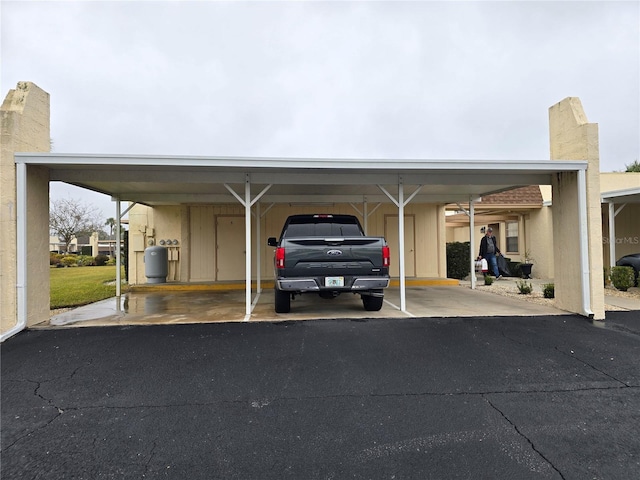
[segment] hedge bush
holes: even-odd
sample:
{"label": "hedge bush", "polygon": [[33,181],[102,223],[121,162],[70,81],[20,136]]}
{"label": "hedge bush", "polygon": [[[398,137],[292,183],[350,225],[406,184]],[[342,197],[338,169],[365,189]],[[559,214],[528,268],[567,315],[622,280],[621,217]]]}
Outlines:
{"label": "hedge bush", "polygon": [[94,260],[94,265],[98,266],[102,266],[106,265],[109,260],[109,257],[105,255],[101,254],[100,254],[96,256]]}
{"label": "hedge bush", "polygon": [[463,279],[470,274],[470,242],[452,242],[446,244],[447,266],[447,278]]}
{"label": "hedge bush", "polygon": [[626,266],[613,266],[611,270],[610,278],[612,283],[615,288],[621,291],[627,291],[630,287],[634,286],[635,280],[635,273],[632,267]]}

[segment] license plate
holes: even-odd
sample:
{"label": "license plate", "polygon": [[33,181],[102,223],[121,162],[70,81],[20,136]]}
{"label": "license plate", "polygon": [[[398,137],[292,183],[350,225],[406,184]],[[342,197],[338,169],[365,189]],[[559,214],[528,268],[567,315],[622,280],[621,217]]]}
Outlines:
{"label": "license plate", "polygon": [[344,277],[325,277],[325,286],[328,287],[343,287],[344,285]]}

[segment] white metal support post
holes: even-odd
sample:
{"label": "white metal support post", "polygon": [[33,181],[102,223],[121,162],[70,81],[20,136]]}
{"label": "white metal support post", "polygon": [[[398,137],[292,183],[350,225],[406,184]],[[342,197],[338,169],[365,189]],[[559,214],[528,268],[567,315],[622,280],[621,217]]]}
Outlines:
{"label": "white metal support post", "polygon": [[474,216],[475,208],[475,204],[474,200],[470,197],[469,204],[469,214],[470,236],[470,269],[471,289],[475,289],[476,287],[475,260],[474,256],[475,246],[475,220]]}
{"label": "white metal support post", "polygon": [[259,295],[262,291],[261,286],[261,249],[260,240],[261,236],[260,232],[261,228],[260,203],[261,202],[257,202],[255,215],[256,219],[256,263],[257,267],[256,272],[256,290]]}
{"label": "white metal support post", "polygon": [[405,267],[404,262],[405,254],[404,231],[404,207],[418,194],[422,187],[421,185],[404,201],[404,189],[402,176],[401,178],[400,176],[398,184],[398,201],[381,185],[377,185],[398,208],[398,219],[399,257],[400,307],[401,311],[406,313],[406,294]]}
{"label": "white metal support post", "polygon": [[244,198],[237,194],[228,184],[224,184],[225,188],[244,206],[245,210],[245,317],[245,321],[249,320],[252,311],[251,292],[251,207],[271,188],[272,184],[268,185],[251,201],[251,184],[249,174],[245,174],[245,185]]}
{"label": "white metal support post", "polygon": [[112,200],[116,202],[116,218],[117,220],[116,229],[116,290],[117,304],[119,309],[120,304],[121,288],[121,269],[122,265],[121,258],[121,220],[124,215],[126,215],[138,202],[131,203],[125,211],[121,213],[121,205],[119,197],[112,197]]}
{"label": "white metal support post", "polygon": [[245,180],[245,196],[244,200],[245,212],[245,307],[246,305],[245,314],[245,320],[247,320],[251,313],[251,209],[250,186],[250,180],[249,175],[246,175]]}
{"label": "white metal support post", "polygon": [[121,205],[119,197],[116,202],[116,240],[116,292],[116,302],[119,308],[120,303],[121,291],[121,225]]}
{"label": "white metal support post", "polygon": [[400,178],[398,186],[398,210],[399,208],[398,235],[400,248],[399,255],[400,295],[401,293],[400,306],[401,311],[406,312],[406,292],[405,269],[405,249],[404,226],[404,188],[402,178]]}
{"label": "white metal support post", "polygon": [[[368,208],[368,203],[366,195],[363,199],[363,210],[361,211],[357,206],[352,203],[350,204],[355,211],[363,217],[363,228],[365,235],[368,235],[368,218],[382,205],[379,202],[369,213]],[[386,195],[389,196],[389,193],[385,192]],[[381,187],[380,187],[383,191],[385,190]]]}
{"label": "white metal support post", "polygon": [[613,200],[609,200],[608,204],[609,212],[609,259],[610,267],[614,267],[616,262],[616,238],[615,217],[619,214],[621,210],[625,208],[626,204],[622,204],[615,210],[615,205]]}
{"label": "white metal support post", "polygon": [[611,199],[608,203],[608,207],[609,239],[609,261],[610,267],[615,266],[615,214],[616,216],[614,203]]}

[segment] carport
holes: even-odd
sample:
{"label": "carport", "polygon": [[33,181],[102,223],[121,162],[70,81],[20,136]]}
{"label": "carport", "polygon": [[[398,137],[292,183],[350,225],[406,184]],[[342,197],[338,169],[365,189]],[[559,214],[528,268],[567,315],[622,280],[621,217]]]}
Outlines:
{"label": "carport", "polygon": [[[251,218],[252,208],[258,222],[261,216],[261,206],[282,203],[304,202],[310,204],[330,201],[349,203],[363,215],[366,230],[368,214],[381,203],[394,203],[398,210],[399,263],[400,273],[400,311],[406,308],[404,257],[404,208],[411,202],[443,204],[461,202],[470,203],[471,244],[475,246],[473,203],[482,196],[526,185],[550,185],[571,177],[577,180],[576,194],[571,193],[577,206],[578,244],[582,290],[582,314],[591,317],[587,234],[586,161],[532,160],[434,160],[216,157],[97,155],[40,153],[15,153],[17,174],[18,296],[18,324],[7,336],[26,327],[28,306],[25,291],[28,284],[26,241],[29,218],[27,200],[31,186],[28,180],[31,168],[45,173],[49,181],[61,181],[111,196],[116,205],[116,218],[122,219],[121,202],[139,203],[152,207],[162,205],[228,203],[231,197],[244,206],[246,259],[245,278],[245,311],[247,320],[252,312],[251,260],[252,244]],[[473,271],[473,252],[469,259]],[[119,221],[116,234],[120,235]]]}

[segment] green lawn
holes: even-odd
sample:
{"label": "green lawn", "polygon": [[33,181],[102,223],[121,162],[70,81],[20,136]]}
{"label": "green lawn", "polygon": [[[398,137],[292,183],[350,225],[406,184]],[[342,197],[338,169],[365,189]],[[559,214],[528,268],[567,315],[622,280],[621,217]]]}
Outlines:
{"label": "green lawn", "polygon": [[[115,280],[116,276],[116,266],[88,266],[84,267],[50,268],[50,309],[80,306],[115,296],[116,290]],[[124,268],[122,268],[122,277],[124,280]]]}

